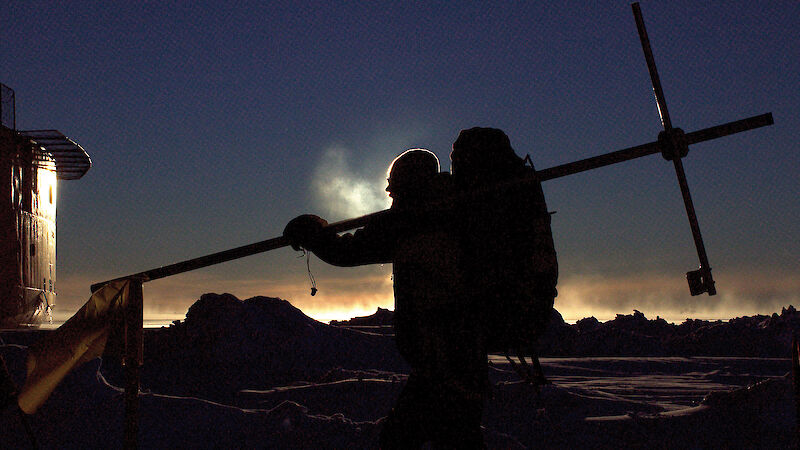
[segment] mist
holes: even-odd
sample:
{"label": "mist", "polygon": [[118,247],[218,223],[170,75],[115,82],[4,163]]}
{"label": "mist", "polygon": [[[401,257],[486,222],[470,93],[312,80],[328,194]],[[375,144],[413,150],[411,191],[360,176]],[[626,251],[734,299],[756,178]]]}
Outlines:
{"label": "mist", "polygon": [[377,170],[364,160],[358,165],[351,164],[352,152],[343,147],[335,146],[325,150],[314,171],[312,186],[314,205],[327,216],[328,220],[336,220],[359,216],[388,208],[391,204],[391,200],[385,191],[386,183],[385,171]]}
{"label": "mist", "polygon": [[555,307],[566,320],[575,320],[590,316],[603,320],[613,319],[616,314],[630,314],[635,308],[650,318],[660,317],[670,322],[680,322],[688,318],[699,319],[728,319],[746,315],[780,313],[782,307],[800,304],[800,282],[788,272],[744,272],[732,271],[719,271],[714,274],[718,294],[714,296],[703,295],[691,296],[684,278],[673,274],[651,273],[612,276],[569,274],[562,275],[558,288],[559,294],[555,301]]}

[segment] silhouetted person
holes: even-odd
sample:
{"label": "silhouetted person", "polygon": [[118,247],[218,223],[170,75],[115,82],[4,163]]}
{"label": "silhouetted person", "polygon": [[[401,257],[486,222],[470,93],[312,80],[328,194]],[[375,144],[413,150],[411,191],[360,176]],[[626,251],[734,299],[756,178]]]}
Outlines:
{"label": "silhouetted person", "polygon": [[393,262],[395,305],[395,338],[399,351],[412,367],[411,372],[395,406],[384,423],[380,439],[382,448],[418,448],[426,442],[454,448],[483,448],[480,421],[486,389],[486,352],[481,333],[473,332],[478,316],[461,305],[468,287],[463,275],[461,243],[453,229],[456,225],[452,211],[442,210],[442,200],[451,197],[450,175],[439,173],[438,159],[428,150],[415,149],[405,152],[394,160],[390,168],[387,190],[393,200],[389,215],[380,216],[353,234],[336,235],[322,230],[326,222],[317,216],[306,215],[293,219],[283,232],[295,248],[306,248],[328,263],[341,266]]}
{"label": "silhouetted person", "polygon": [[490,351],[532,355],[537,373],[528,374],[530,381],[537,383],[546,382],[536,359],[535,343],[549,321],[555,299],[558,268],[550,224],[550,219],[540,182],[536,178],[532,163],[517,156],[504,132],[494,128],[471,128],[460,132],[451,152],[451,170],[455,187],[459,192],[472,193],[456,204],[460,211],[459,232],[464,253],[463,272],[470,284],[469,297],[464,301],[484,318],[480,323],[487,338]]}

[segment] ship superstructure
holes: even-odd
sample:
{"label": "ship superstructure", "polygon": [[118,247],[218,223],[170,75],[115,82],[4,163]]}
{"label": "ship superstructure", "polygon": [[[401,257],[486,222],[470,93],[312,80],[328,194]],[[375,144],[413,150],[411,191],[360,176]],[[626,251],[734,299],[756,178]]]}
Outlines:
{"label": "ship superstructure", "polygon": [[91,167],[91,160],[82,147],[56,130],[17,130],[14,109],[14,91],[0,83],[0,114],[2,121],[0,128],[0,327],[5,328],[34,325],[48,319],[50,310],[55,303],[56,293],[56,209],[58,193],[58,180],[73,180],[81,178]]}

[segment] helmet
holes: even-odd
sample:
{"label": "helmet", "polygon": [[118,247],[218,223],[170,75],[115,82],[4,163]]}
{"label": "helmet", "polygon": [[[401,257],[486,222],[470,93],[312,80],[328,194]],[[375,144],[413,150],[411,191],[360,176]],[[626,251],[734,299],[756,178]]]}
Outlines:
{"label": "helmet", "polygon": [[440,169],[439,160],[433,152],[425,149],[411,149],[404,152],[395,158],[391,164],[388,171],[388,186],[386,190],[393,193],[403,193],[424,192],[435,175],[439,173]]}

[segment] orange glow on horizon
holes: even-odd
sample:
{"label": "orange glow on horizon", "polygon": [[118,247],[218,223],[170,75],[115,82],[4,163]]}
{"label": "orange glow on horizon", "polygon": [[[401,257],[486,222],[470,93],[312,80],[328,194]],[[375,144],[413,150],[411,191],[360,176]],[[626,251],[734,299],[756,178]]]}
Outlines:
{"label": "orange glow on horizon", "polygon": [[[766,272],[744,274],[720,271],[716,275],[719,294],[712,297],[706,296],[690,297],[683,277],[658,274],[645,274],[615,277],[591,276],[562,276],[554,306],[568,323],[591,316],[603,321],[612,319],[618,314],[632,314],[634,309],[642,311],[649,320],[659,316],[667,321],[680,323],[687,318],[706,319],[726,319],[748,315],[780,313],[782,307],[790,305],[800,306],[800,279],[790,273]],[[395,309],[389,265],[385,269],[352,278],[338,277],[316,277],[320,292],[312,298],[308,279],[287,280],[229,279],[198,273],[147,283],[144,290],[146,320],[179,320],[184,318],[187,310],[201,295],[209,292],[230,293],[242,300],[256,296],[278,297],[289,301],[306,315],[324,323],[374,314],[378,308]],[[54,320],[67,319],[89,298],[88,287],[91,281],[72,279],[60,282]]]}

